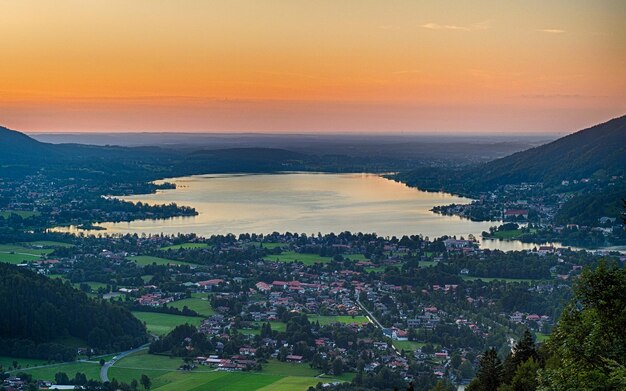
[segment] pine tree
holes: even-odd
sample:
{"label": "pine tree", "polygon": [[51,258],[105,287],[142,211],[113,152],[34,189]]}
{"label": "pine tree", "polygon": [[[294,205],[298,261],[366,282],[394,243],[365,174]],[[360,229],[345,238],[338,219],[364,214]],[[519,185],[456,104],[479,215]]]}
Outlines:
{"label": "pine tree", "polygon": [[480,366],[475,379],[470,384],[467,389],[467,391],[496,391],[502,382],[502,364],[494,347],[486,351],[480,362]]}

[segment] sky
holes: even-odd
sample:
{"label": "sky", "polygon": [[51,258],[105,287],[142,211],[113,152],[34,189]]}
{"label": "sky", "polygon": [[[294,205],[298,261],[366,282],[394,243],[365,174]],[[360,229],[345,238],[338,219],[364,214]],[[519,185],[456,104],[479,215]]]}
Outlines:
{"label": "sky", "polygon": [[233,132],[479,133],[571,132],[626,113],[626,1],[540,0],[509,1],[331,0],[0,0],[0,124],[18,130],[36,132],[128,131]]}

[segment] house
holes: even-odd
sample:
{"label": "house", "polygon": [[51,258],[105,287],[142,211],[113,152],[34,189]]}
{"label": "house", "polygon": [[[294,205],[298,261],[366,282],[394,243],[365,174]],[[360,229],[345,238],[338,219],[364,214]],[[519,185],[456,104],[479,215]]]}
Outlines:
{"label": "house", "polygon": [[288,355],[286,358],[287,362],[296,363],[302,363],[303,360],[303,356],[295,355]]}
{"label": "house", "polygon": [[521,217],[525,219],[527,219],[529,214],[528,209],[505,209],[503,214],[503,218],[504,220],[511,219],[516,219]]}
{"label": "house", "polygon": [[224,282],[222,279],[212,279],[210,280],[202,281],[198,282],[198,286],[205,290],[209,290],[218,285]]}

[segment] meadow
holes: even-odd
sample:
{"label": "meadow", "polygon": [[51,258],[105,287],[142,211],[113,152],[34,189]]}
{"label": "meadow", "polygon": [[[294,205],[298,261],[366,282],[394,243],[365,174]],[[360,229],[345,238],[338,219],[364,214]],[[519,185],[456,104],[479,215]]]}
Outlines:
{"label": "meadow", "polygon": [[35,359],[17,358],[2,356],[0,356],[0,367],[4,370],[8,370],[9,368],[13,368],[13,362],[16,361],[19,369],[23,369],[34,366],[45,365],[49,363],[45,360]]}
{"label": "meadow", "polygon": [[369,323],[367,317],[363,316],[353,316],[355,317],[344,315],[346,316],[329,316],[313,315],[309,315],[308,318],[311,323],[319,322],[321,326],[330,324],[335,323],[342,323],[346,324],[357,323]]}
{"label": "meadow", "polygon": [[425,344],[426,343],[422,343],[413,341],[399,341],[395,340],[392,342],[394,347],[399,350],[412,351],[413,351],[424,346]]}
{"label": "meadow", "polygon": [[286,251],[282,253],[275,255],[269,255],[263,259],[270,261],[287,262],[301,262],[306,265],[312,265],[316,263],[326,263],[331,261],[332,257],[322,257],[316,254],[306,254],[298,253],[294,251]]}
{"label": "meadow", "polygon": [[24,263],[22,262],[38,261],[42,259],[47,255],[53,252],[54,250],[50,248],[34,248],[16,244],[2,244],[0,247],[0,262],[15,264]]}
{"label": "meadow", "polygon": [[338,381],[333,378],[319,378],[320,372],[311,368],[306,364],[299,364],[285,363],[273,360],[263,365],[263,370],[259,372],[229,372],[217,371],[213,368],[201,366],[189,372],[178,371],[177,369],[182,363],[182,359],[163,356],[151,355],[144,351],[126,357],[118,361],[109,371],[109,378],[114,378],[128,383],[134,379],[139,379],[141,375],[145,374],[150,377],[153,385],[151,390],[164,391],[189,391],[220,390],[224,389],[239,391],[285,391],[289,390],[304,391],[320,382]]}
{"label": "meadow", "polygon": [[84,373],[88,379],[100,380],[100,365],[96,362],[71,362],[69,363],[59,363],[31,369],[21,369],[16,372],[24,372],[32,375],[35,379],[51,381],[54,381],[56,373],[65,372],[71,379],[77,372]]}
{"label": "meadow", "polygon": [[210,245],[205,243],[184,243],[182,244],[168,246],[160,248],[160,250],[165,251],[171,250],[190,249],[201,249],[210,247]]}
{"label": "meadow", "polygon": [[168,304],[168,306],[182,310],[185,306],[201,315],[208,317],[214,314],[214,310],[212,309],[206,293],[193,293],[191,298],[176,301]]}
{"label": "meadow", "polygon": [[[256,335],[260,334],[260,329],[262,325],[263,324],[268,322],[258,321],[260,322],[253,322],[254,325],[258,327],[259,328],[253,329],[238,329],[239,332],[243,334],[250,335]],[[273,331],[285,332],[286,330],[286,323],[285,323],[278,321],[271,321],[269,322]]]}
{"label": "meadow", "polygon": [[31,211],[30,211],[8,210],[4,211],[0,211],[0,217],[7,219],[8,218],[13,214],[17,215],[24,219],[29,218],[35,216],[39,216],[41,212]]}
{"label": "meadow", "polygon": [[274,249],[283,246],[287,246],[286,244],[278,242],[251,242],[250,241],[249,246],[257,247],[257,248],[262,246],[264,248],[270,249]]}
{"label": "meadow", "polygon": [[[333,257],[326,257],[315,254],[302,253],[298,253],[294,251],[285,251],[280,254],[274,255],[267,255],[264,259],[269,261],[288,262],[301,262],[306,265],[312,265],[316,263],[326,263],[331,261]],[[350,254],[343,257],[355,261],[368,260],[363,254]]]}
{"label": "meadow", "polygon": [[159,265],[194,265],[187,262],[182,261],[172,260],[164,258],[152,256],[146,256],[140,255],[142,256],[131,256],[126,258],[133,261],[142,266],[150,265],[154,264]]}
{"label": "meadow", "polygon": [[145,312],[133,311],[132,314],[141,321],[145,323],[148,331],[153,334],[161,336],[166,334],[173,330],[177,326],[187,323],[196,326],[200,325],[203,319],[200,317],[196,317],[176,315],[160,313]]}

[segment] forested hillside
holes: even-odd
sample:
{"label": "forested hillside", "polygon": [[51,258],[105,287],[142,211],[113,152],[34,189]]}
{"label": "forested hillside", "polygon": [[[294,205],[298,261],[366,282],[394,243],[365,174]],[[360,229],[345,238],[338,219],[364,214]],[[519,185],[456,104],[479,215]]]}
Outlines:
{"label": "forested hillside", "polygon": [[478,191],[491,190],[500,185],[527,182],[543,182],[547,185],[557,184],[564,180],[570,180],[598,176],[623,175],[626,171],[626,115],[577,132],[547,144],[511,155],[479,166],[456,170],[447,170],[427,168],[420,168],[399,175],[395,178],[413,186],[428,190],[445,190],[467,194]]}
{"label": "forested hillside", "polygon": [[0,355],[18,357],[26,357],[59,360],[72,360],[77,350],[64,345],[66,339],[83,342],[85,347],[90,347],[100,351],[118,351],[141,345],[148,340],[144,325],[123,308],[109,303],[96,301],[61,280],[49,278],[11,265],[0,263],[0,307],[2,311],[0,318]]}

